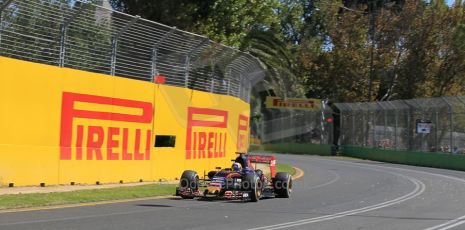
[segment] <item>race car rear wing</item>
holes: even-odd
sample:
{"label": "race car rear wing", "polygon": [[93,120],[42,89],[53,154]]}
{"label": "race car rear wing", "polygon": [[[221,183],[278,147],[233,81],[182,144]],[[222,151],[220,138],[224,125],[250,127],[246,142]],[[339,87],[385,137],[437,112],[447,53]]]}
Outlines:
{"label": "race car rear wing", "polygon": [[[273,155],[261,155],[247,154],[247,158],[253,166],[254,169],[260,169],[266,173],[270,173],[271,178],[274,178],[276,174],[276,157]],[[264,168],[263,165],[268,165],[268,167]]]}

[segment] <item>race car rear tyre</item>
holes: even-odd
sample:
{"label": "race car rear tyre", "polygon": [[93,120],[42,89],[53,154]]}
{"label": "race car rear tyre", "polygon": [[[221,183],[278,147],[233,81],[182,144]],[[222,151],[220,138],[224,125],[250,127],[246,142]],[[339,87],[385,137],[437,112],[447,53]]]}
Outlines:
{"label": "race car rear tyre", "polygon": [[262,194],[262,187],[260,179],[256,174],[246,174],[244,182],[243,187],[245,190],[250,191],[249,195],[250,197],[250,201],[255,202],[256,202],[261,198]]}
{"label": "race car rear tyre", "polygon": [[281,198],[289,198],[292,191],[292,178],[289,173],[285,172],[277,172],[273,183],[274,191],[276,197]]}
{"label": "race car rear tyre", "polygon": [[[198,191],[199,178],[198,174],[194,171],[190,170],[187,170],[183,172],[183,173],[180,180],[180,187],[183,189],[190,189],[192,192],[193,193]],[[196,196],[191,195],[193,196],[179,195],[184,199],[192,199]]]}

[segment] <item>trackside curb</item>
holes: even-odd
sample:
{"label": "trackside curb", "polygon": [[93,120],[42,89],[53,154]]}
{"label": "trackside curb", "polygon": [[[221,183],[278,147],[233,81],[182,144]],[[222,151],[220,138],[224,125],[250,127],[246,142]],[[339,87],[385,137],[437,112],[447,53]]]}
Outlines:
{"label": "trackside curb", "polygon": [[304,176],[305,174],[303,170],[297,167],[291,166],[296,170],[296,174],[293,176],[292,177],[293,180],[297,180]]}

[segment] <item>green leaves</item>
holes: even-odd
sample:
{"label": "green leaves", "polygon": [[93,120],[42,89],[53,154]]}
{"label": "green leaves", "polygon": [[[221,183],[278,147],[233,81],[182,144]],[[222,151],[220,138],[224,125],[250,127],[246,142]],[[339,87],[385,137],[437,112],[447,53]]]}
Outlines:
{"label": "green leaves", "polygon": [[[369,5],[360,1],[356,4],[349,4],[344,7],[336,0],[325,4],[317,5],[313,17],[317,19],[324,29],[319,31],[317,36],[307,36],[301,49],[300,65],[303,70],[308,96],[318,97],[328,97],[338,101],[366,101],[370,75],[370,50],[373,46],[373,93],[370,99],[382,100],[395,99],[404,99],[420,97],[434,97],[446,95],[464,95],[465,68],[464,59],[465,36],[463,37],[464,8],[463,3],[450,8],[442,1],[434,1],[429,4],[419,1],[395,2],[383,5],[376,3],[376,7],[368,11]],[[370,19],[373,15],[375,19],[373,29]],[[317,39],[322,40],[322,44],[318,44]]]}
{"label": "green leaves", "polygon": [[[130,14],[138,14],[145,18],[204,35],[215,41],[247,51],[259,58],[267,69],[266,81],[270,83],[275,94],[286,97],[293,96],[297,97],[306,96],[347,102],[356,101],[402,99],[448,95],[463,95],[465,90],[465,9],[462,1],[458,1],[451,8],[442,0],[427,2],[418,0],[408,1],[396,0],[382,1],[296,0],[111,0],[113,6]],[[373,87],[372,94],[368,97],[369,86]]]}

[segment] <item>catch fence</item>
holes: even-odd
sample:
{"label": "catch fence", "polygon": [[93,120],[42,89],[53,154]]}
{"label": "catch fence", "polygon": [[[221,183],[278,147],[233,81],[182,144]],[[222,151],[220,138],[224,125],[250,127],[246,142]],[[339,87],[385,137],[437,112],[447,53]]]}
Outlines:
{"label": "catch fence", "polygon": [[263,109],[262,112],[261,120],[252,125],[252,135],[255,135],[263,144],[272,143],[300,143],[323,144],[332,144],[333,140],[333,113],[330,107],[323,103],[320,110],[279,109]]}
{"label": "catch fence", "polygon": [[465,153],[465,97],[446,97],[389,101],[381,102],[359,103],[335,103],[340,111],[340,118],[341,122],[340,127],[341,132],[340,141],[341,145],[369,147],[398,150],[405,150],[429,152],[442,152],[458,154]]}
{"label": "catch fence", "polygon": [[98,5],[72,0],[0,0],[0,56],[8,57],[46,64],[153,82],[156,76],[165,76],[166,84],[238,97],[249,103],[251,87],[264,77],[264,71],[258,59],[244,52],[213,42],[207,38],[171,27],[119,12]]}

